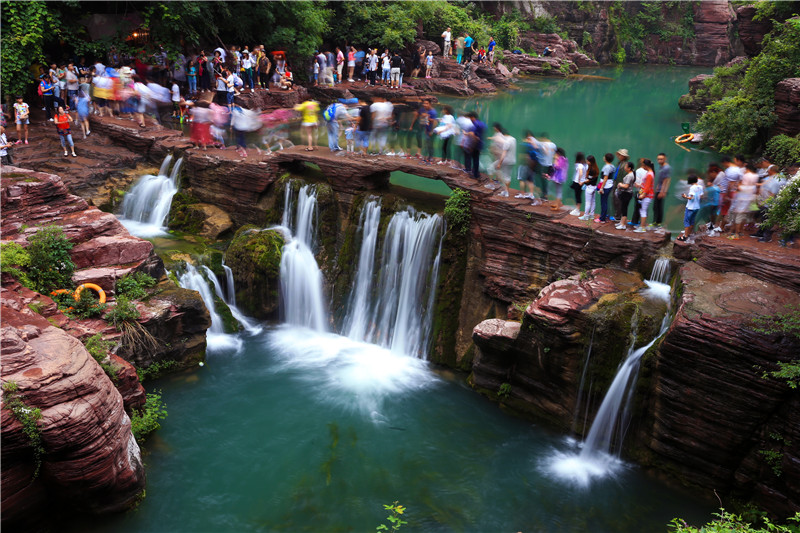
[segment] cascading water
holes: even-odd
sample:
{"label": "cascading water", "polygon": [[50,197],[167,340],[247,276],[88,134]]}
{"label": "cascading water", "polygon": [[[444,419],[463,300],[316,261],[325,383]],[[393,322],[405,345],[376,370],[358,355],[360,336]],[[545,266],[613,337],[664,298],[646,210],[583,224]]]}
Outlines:
{"label": "cascading water", "polygon": [[[230,298],[227,299],[217,278],[213,271],[205,265],[201,267],[204,271],[208,279],[214,287],[216,295],[227,304],[233,318],[237,320],[248,333],[252,334],[256,334],[261,332],[263,328],[258,323],[247,317],[236,307],[235,303],[231,303]],[[233,294],[231,290],[228,294]]]}
{"label": "cascading water", "polygon": [[285,322],[292,325],[307,327],[316,331],[323,332],[327,330],[327,312],[323,297],[323,278],[312,251],[315,226],[317,199],[315,186],[306,184],[299,190],[295,216],[292,218],[290,197],[292,188],[287,185],[283,223],[293,237],[283,246],[280,265],[281,305]]}
{"label": "cascading water", "polygon": [[226,293],[227,297],[226,302],[229,306],[231,305],[235,306],[236,304],[235,284],[232,269],[223,262],[222,266],[226,276]]}
{"label": "cascading water", "polygon": [[360,216],[358,232],[362,237],[356,280],[348,304],[349,313],[346,317],[343,330],[345,335],[355,340],[362,340],[366,338],[373,307],[372,291],[376,251],[380,221],[381,204],[379,199],[372,199],[365,204]]}
{"label": "cascading water", "polygon": [[[179,278],[179,283],[181,287],[197,291],[200,295],[205,305],[209,312],[212,323],[206,334],[207,344],[208,351],[227,350],[240,350],[243,341],[234,335],[225,333],[223,321],[215,308],[214,295],[211,290],[205,277],[191,264],[186,265],[187,270]],[[216,282],[216,277],[212,274],[209,278]]]}
{"label": "cascading water", "polygon": [[181,165],[183,159],[179,157],[168,176],[167,171],[172,160],[172,155],[167,155],[157,175],[143,175],[125,195],[121,209],[120,220],[129,232],[140,237],[151,237],[164,234],[166,221],[173,197],[178,190],[178,179]]}
{"label": "cascading water", "polygon": [[669,300],[670,286],[666,283],[670,275],[669,259],[661,258],[656,261],[645,294],[665,300],[668,306],[657,335],[647,344],[637,349],[634,348],[636,326],[633,326],[634,336],[627,354],[605,396],[579,454],[575,455],[566,455],[558,453],[547,466],[548,470],[560,477],[570,479],[586,486],[593,477],[601,477],[613,472],[616,466],[620,464],[619,458],[630,417],[629,412],[637,378],[641,358],[667,330],[670,324]]}

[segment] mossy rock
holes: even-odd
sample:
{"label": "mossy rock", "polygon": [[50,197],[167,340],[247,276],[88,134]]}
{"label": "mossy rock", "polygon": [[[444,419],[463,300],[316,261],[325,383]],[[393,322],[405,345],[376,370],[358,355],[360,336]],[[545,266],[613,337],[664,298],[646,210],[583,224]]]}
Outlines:
{"label": "mossy rock", "polygon": [[234,318],[228,305],[219,297],[215,295],[214,302],[215,310],[222,320],[224,332],[229,334],[238,332],[243,329],[239,322]]}
{"label": "mossy rock", "polygon": [[179,192],[174,195],[168,217],[168,228],[170,229],[192,234],[198,234],[202,228],[205,218],[201,211],[192,209],[189,207],[200,202],[199,200],[183,192]]}
{"label": "mossy rock", "polygon": [[236,304],[246,313],[260,319],[274,318],[278,311],[280,283],[279,279],[282,250],[285,243],[282,233],[276,230],[261,230],[254,226],[244,226],[238,230],[226,253],[226,263],[233,271],[236,287]]}

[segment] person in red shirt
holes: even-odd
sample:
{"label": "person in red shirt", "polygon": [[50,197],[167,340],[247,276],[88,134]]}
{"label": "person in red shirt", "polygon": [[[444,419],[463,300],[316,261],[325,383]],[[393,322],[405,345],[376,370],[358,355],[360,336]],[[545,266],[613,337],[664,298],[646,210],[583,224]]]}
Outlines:
{"label": "person in red shirt", "polygon": [[60,140],[61,145],[64,150],[64,157],[68,156],[67,143],[68,143],[71,150],[71,154],[73,157],[77,157],[74,148],[74,144],[71,132],[70,124],[73,120],[71,116],[67,114],[63,107],[59,107],[54,120]]}

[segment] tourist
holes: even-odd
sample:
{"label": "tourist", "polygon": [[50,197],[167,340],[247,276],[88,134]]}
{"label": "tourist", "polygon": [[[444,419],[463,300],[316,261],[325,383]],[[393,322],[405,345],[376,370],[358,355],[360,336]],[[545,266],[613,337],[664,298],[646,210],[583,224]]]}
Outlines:
{"label": "tourist", "polygon": [[[741,238],[744,225],[750,221],[751,215],[758,208],[755,204],[759,181],[756,167],[752,162],[748,162],[736,188],[737,190],[732,199],[730,210],[733,214],[731,221],[732,227],[731,234],[728,238],[733,240],[737,240]],[[729,182],[729,187],[734,186]]]}
{"label": "tourist", "polygon": [[324,82],[328,87],[333,87],[335,84],[334,74],[336,67],[336,56],[329,50],[325,51],[326,64]]}
{"label": "tourist", "polygon": [[474,142],[474,138],[468,134],[475,128],[471,120],[463,111],[456,120],[456,124],[459,132],[459,137],[457,143],[462,153],[464,160],[464,166],[463,171],[469,173],[471,168],[471,150]]}
{"label": "tourist", "polygon": [[67,94],[67,101],[70,107],[74,109],[79,88],[79,79],[77,71],[73,63],[70,62],[65,73],[65,83]]}
{"label": "tourist", "polygon": [[600,171],[595,158],[592,154],[587,157],[587,169],[586,176],[581,185],[584,186],[585,197],[584,208],[584,213],[579,220],[588,220],[593,221],[595,217],[595,194],[597,187]]}
{"label": "tourist", "polygon": [[252,92],[255,88],[254,73],[253,67],[254,63],[249,54],[246,50],[242,55],[241,67],[243,72],[244,86]]}
{"label": "tourist", "polygon": [[615,225],[615,229],[625,231],[627,230],[627,217],[629,205],[634,193],[635,177],[635,164],[627,161],[623,170],[624,174],[617,184],[616,195],[620,203],[620,214],[619,224]]}
{"label": "tourist", "polygon": [[[627,164],[629,160],[629,152],[624,148],[617,151],[615,155],[618,161],[614,175],[614,181],[617,185],[620,182],[621,178],[625,176],[626,172]],[[618,195],[618,189],[615,188],[613,196],[614,214],[613,220],[620,220],[622,214],[620,199]]]}
{"label": "tourist", "polygon": [[307,144],[306,151],[313,151],[314,147],[313,138],[318,125],[317,118],[317,114],[319,111],[319,104],[314,100],[307,100],[302,103],[295,106],[294,110],[301,113],[301,130],[305,132],[307,140]]}
{"label": "tourist", "polygon": [[217,105],[227,105],[227,98],[228,90],[226,77],[222,70],[216,78],[216,93],[214,101]]}
{"label": "tourist", "polygon": [[743,171],[742,167],[744,163],[743,156],[736,156],[732,162],[730,156],[723,156],[721,160],[722,166],[724,170],[719,183],[721,195],[720,214],[721,212],[720,227],[724,230],[728,221],[727,216],[730,209],[733,198],[735,196]]}
{"label": "tourist", "polygon": [[425,74],[426,79],[430,79],[432,77],[431,74],[432,69],[433,65],[433,55],[432,53],[428,53],[426,60],[426,76]]}
{"label": "tourist", "polygon": [[451,54],[451,29],[449,26],[441,35],[444,41],[443,52],[443,57],[449,58]]}
{"label": "tourist", "polygon": [[470,36],[468,32],[464,32],[464,61],[468,62],[471,61],[473,52],[474,51],[473,47],[475,40]]}
{"label": "tourist", "polygon": [[698,215],[698,219],[704,222],[708,221],[707,229],[710,233],[717,230],[716,224],[719,211],[720,195],[720,189],[714,182],[717,173],[712,174],[709,170],[709,175],[705,178],[706,185],[701,202],[701,209]]}
{"label": "tourist", "polygon": [[495,153],[496,159],[493,165],[501,190],[498,196],[508,197],[512,171],[516,160],[516,139],[507,133],[499,123],[494,123],[492,128],[496,131],[493,137],[493,152]]}
{"label": "tourist", "polygon": [[412,55],[412,65],[411,78],[417,78],[419,74],[421,67],[421,55],[424,54],[422,47],[414,47]]}
{"label": "tourist", "polygon": [[388,138],[388,133],[392,120],[394,108],[393,104],[384,98],[377,97],[375,102],[369,107],[372,114],[372,133],[375,140],[374,144],[377,148],[379,154],[383,154],[385,150]]}
{"label": "tourist", "polygon": [[756,235],[759,242],[770,242],[772,237],[773,231],[771,226],[765,226],[764,222],[768,206],[769,199],[774,197],[789,183],[783,173],[779,173],[777,166],[770,164],[767,168],[767,174],[759,187],[758,202],[759,211],[757,216],[761,223],[759,227],[759,231]]}
{"label": "tourist", "polygon": [[537,164],[536,174],[542,193],[541,198],[546,201],[548,194],[548,182],[551,178],[553,173],[553,162],[556,150],[556,144],[550,141],[546,133],[541,134],[538,140],[531,132],[527,132],[526,140],[533,148],[536,154],[538,166]]}
{"label": "tourist", "polygon": [[353,75],[356,63],[356,51],[355,47],[351,46],[350,45],[347,57],[348,77],[348,82],[353,83],[354,81]]}
{"label": "tourist", "polygon": [[563,205],[562,196],[563,198],[563,185],[566,180],[568,164],[568,160],[563,148],[558,147],[554,156],[552,180],[555,184],[556,194],[556,200],[555,204],[551,206],[551,210],[556,211],[560,210]]}
{"label": "tourist", "polygon": [[488,45],[487,52],[488,62],[489,60],[490,65],[494,65],[494,50],[497,44],[493,37],[490,37],[490,41]]}
{"label": "tourist", "polygon": [[391,56],[388,49],[381,55],[381,83],[383,86],[390,85],[391,61]]}
{"label": "tourist", "polygon": [[229,110],[232,110],[234,102],[236,82],[236,78],[232,72],[225,70],[224,73],[225,78],[226,94],[226,102]]}
{"label": "tourist", "polygon": [[91,100],[90,99],[87,92],[80,90],[78,96],[76,106],[78,118],[78,122],[81,126],[82,131],[85,139],[91,132],[89,123],[90,105]]}
{"label": "tourist", "polygon": [[456,59],[458,64],[461,64],[465,46],[465,39],[462,34],[456,40]]}
{"label": "tourist", "polygon": [[190,140],[204,151],[206,151],[209,144],[213,144],[210,131],[211,123],[210,112],[208,108],[194,107],[191,110],[192,120],[190,130]]}
{"label": "tourist", "polygon": [[199,89],[203,93],[211,89],[209,81],[207,63],[208,59],[204,51],[201,50],[195,59],[197,72],[197,81]]}
{"label": "tourist", "polygon": [[483,137],[487,126],[480,120],[475,112],[471,112],[466,115],[471,121],[473,128],[468,134],[472,140],[469,155],[467,159],[468,164],[467,168],[467,172],[471,171],[475,180],[480,180],[480,169],[479,167],[480,155],[483,148]]}
{"label": "tourist", "polygon": [[655,173],[652,161],[648,159],[644,159],[642,165],[646,172],[639,194],[640,204],[640,224],[634,231],[638,233],[646,232],[648,208],[654,196],[654,185]]}
{"label": "tourist", "polygon": [[259,82],[262,89],[269,91],[269,73],[272,66],[267,53],[266,55],[263,45],[261,45],[261,52],[260,56],[258,60],[258,68]]}
{"label": "tourist", "polygon": [[279,78],[279,82],[278,84],[281,89],[291,91],[293,87],[293,75],[289,67],[286,65],[283,71]]}
{"label": "tourist", "polygon": [[391,67],[390,74],[390,89],[400,89],[400,77],[403,64],[403,60],[399,54],[395,51],[391,59],[390,66]]}
{"label": "tourist", "polygon": [[4,165],[9,165],[14,164],[9,151],[13,145],[7,138],[5,132],[5,127],[0,125],[0,162]]}
{"label": "tourist", "polygon": [[357,147],[359,147],[362,156],[366,156],[372,129],[372,113],[370,107],[371,101],[367,99],[363,106],[362,104],[359,109],[358,128],[356,138],[357,136]]}
{"label": "tourist", "polygon": [[338,142],[341,120],[349,119],[345,105],[338,102],[334,102],[327,107],[323,113],[323,119],[325,122],[327,131],[329,148],[331,152],[343,151]]}
{"label": "tourist", "polygon": [[612,164],[614,157],[611,153],[604,154],[604,165],[601,170],[601,181],[597,191],[600,198],[601,208],[601,215],[594,221],[604,223],[608,222],[608,202],[609,198],[612,194],[612,189],[614,186],[614,180],[613,175],[615,172],[615,168]]}
{"label": "tourist", "polygon": [[684,233],[676,239],[679,241],[686,241],[690,236],[693,231],[696,217],[700,208],[700,200],[703,194],[703,187],[698,184],[698,177],[695,175],[691,175],[686,179],[690,187],[688,193],[682,193],[681,197],[687,200],[684,217]]}
{"label": "tourist", "polygon": [[[574,193],[575,207],[569,214],[573,216],[581,216],[581,210],[583,187],[583,183],[586,177],[588,166],[586,162],[585,155],[581,152],[576,152],[573,180],[570,186]],[[531,177],[530,185],[531,189],[531,195],[533,192],[533,185],[532,174]]]}
{"label": "tourist", "polygon": [[30,118],[29,120],[30,110],[29,105],[23,101],[23,96],[19,95],[14,99],[16,100],[13,105],[17,136],[16,144],[19,144],[23,142],[27,145],[28,141]]}
{"label": "tourist", "polygon": [[543,57],[547,57],[551,56],[553,52],[550,48],[549,46],[545,46],[545,47],[542,54]]}
{"label": "tourist", "polygon": [[647,173],[647,170],[644,166],[644,162],[645,158],[639,158],[638,162],[638,166],[635,171],[634,194],[634,206],[633,211],[629,225],[639,226],[640,221],[641,201],[639,195]]}
{"label": "tourist", "polygon": [[327,62],[324,53],[320,51],[316,51],[314,58],[313,72],[314,78],[314,85],[322,84],[323,80],[325,66]]}
{"label": "tourist", "polygon": [[178,85],[176,81],[173,82],[170,92],[172,104],[173,108],[172,117],[175,118],[179,117],[180,113],[180,103],[181,99],[180,90]]}
{"label": "tourist", "polygon": [[653,201],[654,217],[654,224],[656,228],[661,228],[664,215],[664,202],[669,190],[671,175],[671,167],[667,162],[667,155],[661,152],[657,157],[657,162],[660,167],[655,187],[655,196]]}
{"label": "tourist", "polygon": [[471,73],[472,63],[471,61],[469,62],[464,62],[463,66],[462,75],[465,90],[469,91],[468,81]]}
{"label": "tourist", "polygon": [[430,116],[426,107],[425,106],[426,102],[430,106],[430,101],[425,101],[415,112],[412,120],[409,126],[408,130],[416,140],[417,152],[415,157],[422,159],[423,146],[427,149],[428,141],[427,139],[428,123]]}
{"label": "tourist", "polygon": [[59,107],[54,120],[57,130],[62,148],[64,148],[64,157],[68,156],[67,144],[69,145],[72,157],[77,157],[75,152],[73,139],[71,133],[70,124],[73,120],[71,116],[67,114],[63,107]]}
{"label": "tourist", "polygon": [[247,158],[245,133],[246,129],[244,126],[244,114],[242,109],[239,105],[231,107],[230,119],[231,117],[230,123],[236,142],[236,148],[237,154],[244,158]]}
{"label": "tourist", "polygon": [[368,74],[369,78],[369,85],[374,87],[377,83],[376,79],[379,61],[377,53],[377,49],[371,49],[370,54],[367,60],[369,72]]}
{"label": "tourist", "polygon": [[188,97],[194,97],[197,92],[197,84],[198,68],[195,64],[194,60],[190,59],[188,63],[187,72],[188,88],[189,92]]}
{"label": "tourist", "polygon": [[336,46],[335,49],[335,74],[334,83],[341,84],[343,80],[342,76],[345,59],[345,57],[340,47]]}
{"label": "tourist", "polygon": [[536,152],[532,145],[528,142],[527,137],[531,132],[526,132],[526,138],[522,141],[525,148],[526,156],[524,155],[525,163],[519,167],[517,177],[520,184],[520,193],[514,196],[517,198],[535,199],[534,188],[534,178],[538,164]]}
{"label": "tourist", "polygon": [[450,156],[449,145],[454,135],[456,135],[457,129],[452,107],[448,106],[444,106],[439,124],[434,130],[442,141],[442,155],[441,160],[438,164],[442,165],[446,164],[452,167],[454,162],[450,160]]}
{"label": "tourist", "polygon": [[54,93],[55,87],[50,76],[43,74],[40,76],[39,93],[43,98],[45,108],[47,117],[50,122],[54,121],[52,113],[55,98]]}

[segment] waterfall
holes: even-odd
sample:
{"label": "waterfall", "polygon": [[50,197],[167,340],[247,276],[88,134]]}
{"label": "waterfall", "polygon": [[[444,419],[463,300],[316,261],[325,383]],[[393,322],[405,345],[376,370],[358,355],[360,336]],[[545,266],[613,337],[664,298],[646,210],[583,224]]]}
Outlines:
{"label": "waterfall", "polygon": [[226,291],[227,297],[226,302],[230,306],[236,306],[236,299],[234,278],[232,269],[223,262],[222,266],[226,276]]}
{"label": "waterfall", "polygon": [[608,390],[595,417],[581,450],[577,456],[566,456],[557,453],[548,469],[560,477],[569,478],[587,486],[592,477],[601,477],[613,472],[615,465],[619,463],[619,458],[630,418],[629,413],[637,379],[640,362],[642,357],[668,329],[671,322],[669,307],[670,286],[665,283],[670,277],[669,261],[661,257],[654,266],[650,279],[646,281],[648,288],[644,294],[665,300],[668,306],[657,335],[647,344],[637,349],[635,347],[638,322],[635,317],[632,325],[633,337],[626,356]]}
{"label": "waterfall", "polygon": [[[201,267],[206,274],[207,279],[211,282],[215,290],[216,295],[227,304],[233,318],[237,320],[248,333],[255,334],[259,333],[263,329],[258,323],[247,317],[235,306],[235,303],[231,303],[230,299],[226,299],[221,286],[216,276],[212,270],[203,264]],[[232,281],[232,270],[229,277]],[[230,269],[225,272],[228,274]]]}
{"label": "waterfall", "polygon": [[[594,337],[596,328],[593,328],[592,333],[587,351],[586,358],[583,369],[576,399],[576,404],[572,427],[573,431],[577,431],[581,400],[582,396],[587,372],[591,358]],[[591,383],[590,382],[589,391],[587,394],[586,405],[587,410],[590,400]],[[585,426],[585,419],[584,417],[584,428]]]}
{"label": "waterfall", "polygon": [[[224,333],[224,325],[221,317],[216,311],[214,299],[214,295],[211,290],[205,277],[191,264],[186,264],[187,271],[179,277],[179,283],[181,287],[188,289],[197,291],[200,295],[210,315],[212,323],[206,334],[208,351],[232,349],[237,350],[242,346],[242,341],[233,335]],[[216,277],[212,275],[210,278],[216,283]]]}
{"label": "waterfall", "polygon": [[[359,259],[357,279],[351,298],[351,307],[345,321],[347,335],[354,339],[377,344],[396,353],[425,358],[429,342],[440,259],[444,220],[440,216],[417,213],[411,209],[396,213],[389,222],[382,245],[381,259],[378,268],[379,277],[375,286],[372,272],[376,247],[369,239],[377,239],[378,207],[371,203],[366,204],[362,214],[364,239]],[[370,295],[374,286],[375,296]]]}
{"label": "waterfall", "polygon": [[157,175],[143,175],[125,195],[121,208],[120,220],[131,234],[141,237],[151,237],[164,234],[166,222],[173,197],[178,190],[178,180],[180,169],[183,159],[179,157],[168,176],[167,171],[172,160],[172,155],[167,155]]}
{"label": "waterfall", "polygon": [[375,260],[375,254],[380,221],[381,204],[379,199],[372,199],[365,204],[360,216],[358,231],[361,235],[362,239],[355,283],[348,304],[349,313],[346,317],[344,328],[344,334],[355,340],[363,340],[366,336],[372,309],[372,295]]}
{"label": "waterfall", "polygon": [[288,324],[307,327],[322,332],[327,330],[327,309],[324,303],[322,274],[318,266],[312,250],[315,231],[316,205],[316,188],[312,185],[305,185],[299,190],[296,211],[292,218],[290,197],[291,188],[287,183],[287,192],[285,197],[283,223],[293,237],[285,243],[282,252],[280,270],[281,294],[281,305],[285,320]]}

